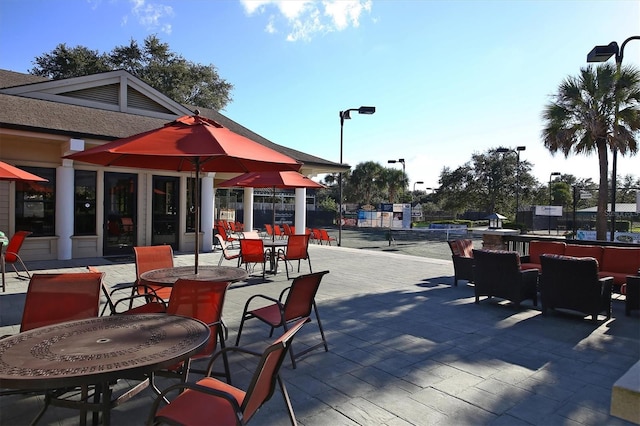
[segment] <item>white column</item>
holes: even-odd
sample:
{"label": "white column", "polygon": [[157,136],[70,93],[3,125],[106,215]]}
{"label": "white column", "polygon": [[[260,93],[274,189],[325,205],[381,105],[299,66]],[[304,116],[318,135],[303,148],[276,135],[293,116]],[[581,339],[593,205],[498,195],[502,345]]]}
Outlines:
{"label": "white column", "polygon": [[200,223],[201,225],[202,237],[200,247],[200,251],[204,253],[213,251],[213,228],[214,220],[213,216],[214,198],[214,179],[215,173],[206,173],[201,176],[201,189],[200,193],[201,213]]}
{"label": "white column", "polygon": [[295,188],[295,224],[296,234],[304,234],[306,229],[306,188]]}
{"label": "white column", "polygon": [[63,159],[61,166],[57,167],[56,172],[56,205],[55,228],[58,236],[57,259],[62,260],[72,259],[72,238],[74,227],[74,172],[72,160]]}
{"label": "white column", "polygon": [[253,210],[254,198],[254,188],[250,187],[244,187],[243,205],[244,213],[244,218],[243,222],[245,231],[252,231],[254,228]]}

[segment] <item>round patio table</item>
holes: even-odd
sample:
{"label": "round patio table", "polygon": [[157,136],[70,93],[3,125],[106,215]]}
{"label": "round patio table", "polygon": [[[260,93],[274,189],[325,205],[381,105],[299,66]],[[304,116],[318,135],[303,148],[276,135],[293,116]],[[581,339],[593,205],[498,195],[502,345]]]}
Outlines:
{"label": "round patio table", "polygon": [[[75,402],[73,407],[81,409],[81,424],[86,410],[103,411],[103,424],[108,424],[110,419],[110,409],[123,401],[111,401],[110,383],[120,378],[147,377],[154,372],[185,360],[205,347],[210,335],[210,328],[201,321],[192,318],[162,314],[120,315],[100,317],[62,323],[35,329],[5,338],[0,340],[0,388],[25,390],[44,389],[56,390],[80,386],[85,396],[89,386],[96,385],[96,392],[102,396],[101,403]],[[45,406],[36,419],[43,414],[48,404],[69,406],[66,401],[59,400],[47,393]]]}
{"label": "round patio table", "polygon": [[141,274],[140,279],[154,285],[171,287],[179,278],[204,281],[229,282],[234,282],[244,280],[248,277],[247,271],[241,268],[226,266],[199,266],[197,275],[195,273],[194,266],[177,266],[179,267],[164,268],[148,271]]}

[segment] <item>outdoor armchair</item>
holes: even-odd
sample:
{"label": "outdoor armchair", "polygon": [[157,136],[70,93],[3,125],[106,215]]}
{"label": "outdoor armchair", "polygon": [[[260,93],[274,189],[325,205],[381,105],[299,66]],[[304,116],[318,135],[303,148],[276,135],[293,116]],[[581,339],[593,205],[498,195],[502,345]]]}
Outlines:
{"label": "outdoor armchair", "polygon": [[611,297],[613,282],[613,277],[598,278],[598,262],[593,258],[578,258],[560,255],[543,254],[539,257],[542,265],[542,274],[540,280],[540,291],[543,315],[550,309],[561,308],[579,312],[592,316],[592,321],[596,322],[599,313],[604,312],[607,319],[611,319]]}
{"label": "outdoor armchair", "polygon": [[224,239],[221,234],[216,234],[215,237],[219,244],[221,248],[222,253],[218,262],[218,266],[220,266],[223,260],[234,260],[239,258],[240,254],[239,252],[234,254],[229,251],[228,248],[227,243]]}
{"label": "outdoor armchair", "polygon": [[[289,274],[289,263],[296,260],[298,261],[298,274],[300,271],[300,266],[301,260],[307,260],[309,265],[309,272],[312,272],[310,257],[308,251],[309,235],[290,235],[287,241],[286,249],[278,249],[276,257],[276,272],[277,270],[277,266],[280,260],[284,260],[287,279],[290,279]],[[293,272],[293,265],[290,266]]]}
{"label": "outdoor armchair", "polygon": [[[270,336],[272,336],[275,328],[283,327],[286,332],[289,324],[304,317],[309,317],[313,308],[321,337],[321,342],[295,354],[291,347],[290,352],[293,368],[296,368],[295,359],[323,345],[327,352],[328,347],[320,319],[315,299],[321,280],[329,270],[296,277],[293,281],[291,286],[283,290],[278,299],[258,294],[249,298],[245,304],[235,344],[239,345],[245,321],[255,318],[270,326]],[[255,307],[256,301],[268,302],[267,306]]]}
{"label": "outdoor armchair", "polygon": [[230,245],[232,248],[234,243],[234,242],[238,240],[238,238],[230,236],[227,232],[227,231],[223,225],[217,225],[216,228],[217,234],[215,235],[220,235],[224,241]]}
{"label": "outdoor armchair", "polygon": [[[32,233],[28,231],[17,231],[11,238],[8,243],[6,249],[2,255],[4,263],[11,265],[18,276],[22,278],[29,278],[32,276],[23,261],[19,255],[19,252],[27,236]],[[16,263],[20,264],[27,275],[26,277],[20,274],[20,273],[16,267]]]}
{"label": "outdoor armchair", "polygon": [[537,287],[538,269],[520,270],[520,255],[516,252],[493,250],[477,250],[473,249],[474,266],[473,271],[475,295],[475,303],[478,304],[480,296],[497,297],[509,300],[518,307],[523,300],[531,299],[534,306],[537,306]]}
{"label": "outdoor armchair", "polygon": [[321,241],[325,242],[329,245],[331,245],[331,242],[337,240],[333,237],[331,237],[325,229],[319,229],[319,231],[321,235]]}
{"label": "outdoor armchair", "polygon": [[[168,304],[166,313],[170,315],[179,315],[197,319],[208,325],[211,332],[207,346],[200,352],[190,357],[191,361],[198,359],[212,357],[219,341],[221,348],[225,347],[225,342],[228,332],[222,318],[222,314],[224,302],[229,283],[183,279],[178,279],[175,284]],[[156,373],[161,376],[178,377],[183,382],[187,381],[190,372],[211,374],[211,371],[200,370],[194,369],[190,362],[182,362]],[[223,356],[224,366],[224,373],[215,373],[223,376],[230,382],[228,359],[227,361],[226,352]]]}
{"label": "outdoor armchair", "polygon": [[[183,383],[168,387],[156,399],[151,409],[147,424],[174,424],[199,426],[205,424],[240,425],[247,424],[264,404],[272,398],[277,382],[281,390],[288,412],[291,424],[296,425],[296,419],[286,387],[279,373],[283,361],[295,335],[309,319],[305,317],[300,319],[284,334],[264,350],[262,354],[237,347],[227,347],[216,354],[209,363],[208,371],[211,371],[214,361],[222,354],[237,352],[260,357],[256,370],[246,391],[208,376],[194,383]],[[178,390],[180,394],[167,405],[159,408],[161,403],[166,400],[167,394]]]}
{"label": "outdoor armchair", "polygon": [[457,286],[459,280],[466,280],[473,283],[473,242],[469,239],[462,239],[460,240],[451,240],[447,241],[452,254],[452,259],[454,267],[454,285]]}
{"label": "outdoor armchair", "polygon": [[249,264],[262,264],[262,277],[265,278],[266,268],[266,262],[269,255],[265,252],[263,240],[259,239],[239,239],[240,247],[240,254],[238,260],[238,267],[244,264],[247,271],[249,270]]}
{"label": "outdoor armchair", "polygon": [[131,295],[134,295],[136,290],[138,294],[145,294],[148,288],[153,289],[154,295],[166,300],[170,299],[171,287],[160,286],[147,282],[140,278],[140,275],[147,271],[164,268],[170,268],[174,266],[173,250],[170,245],[159,245],[157,246],[142,246],[134,247],[136,272],[136,283],[137,285]]}

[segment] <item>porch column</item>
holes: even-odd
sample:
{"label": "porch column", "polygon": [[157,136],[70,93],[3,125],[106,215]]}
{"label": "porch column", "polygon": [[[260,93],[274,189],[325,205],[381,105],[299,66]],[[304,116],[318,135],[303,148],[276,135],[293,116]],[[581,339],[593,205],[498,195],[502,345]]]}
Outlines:
{"label": "porch column", "polygon": [[244,216],[243,222],[245,231],[252,231],[254,228],[253,210],[254,198],[254,188],[250,187],[245,187],[244,190],[243,202]]}
{"label": "porch column", "polygon": [[295,218],[294,225],[296,230],[296,234],[304,234],[306,229],[306,188],[295,188]]}
{"label": "porch column", "polygon": [[67,260],[72,259],[72,238],[74,227],[74,177],[73,160],[62,159],[62,165],[56,168],[56,204],[55,229],[58,236],[57,251],[57,260]]}
{"label": "porch column", "polygon": [[200,251],[204,253],[213,251],[213,247],[214,201],[214,179],[215,173],[205,173],[201,175],[201,197],[200,201],[201,207],[200,223],[202,234],[202,238],[200,244]]}

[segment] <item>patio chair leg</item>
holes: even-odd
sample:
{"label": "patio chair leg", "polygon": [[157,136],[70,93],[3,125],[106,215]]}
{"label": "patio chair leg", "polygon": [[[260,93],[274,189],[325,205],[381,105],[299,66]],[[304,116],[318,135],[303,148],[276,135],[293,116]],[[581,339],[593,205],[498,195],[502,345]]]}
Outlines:
{"label": "patio chair leg", "polygon": [[297,426],[297,424],[294,413],[289,396],[284,383],[279,374],[278,377],[278,381],[285,403],[287,406],[289,416],[292,426]]}

